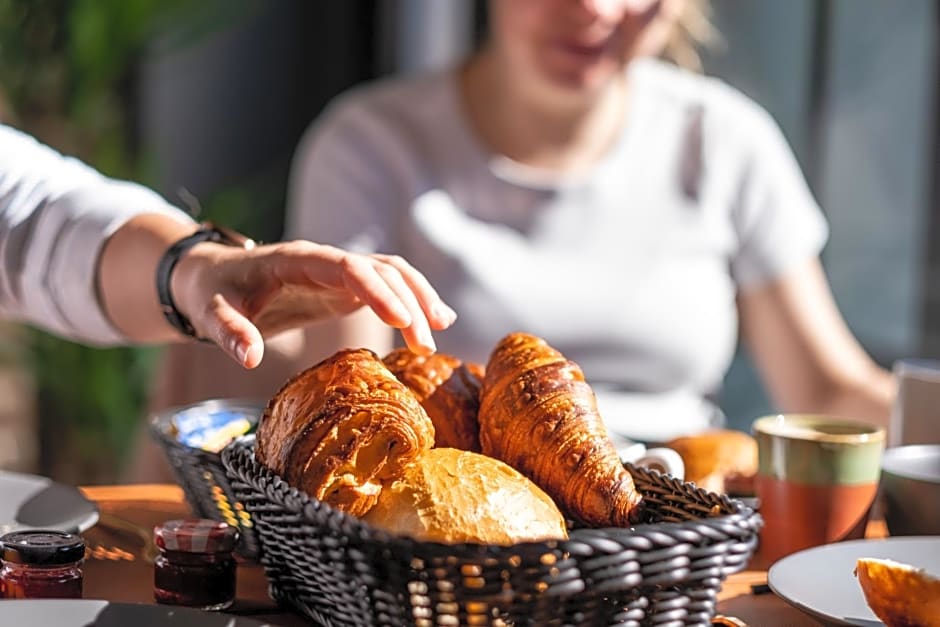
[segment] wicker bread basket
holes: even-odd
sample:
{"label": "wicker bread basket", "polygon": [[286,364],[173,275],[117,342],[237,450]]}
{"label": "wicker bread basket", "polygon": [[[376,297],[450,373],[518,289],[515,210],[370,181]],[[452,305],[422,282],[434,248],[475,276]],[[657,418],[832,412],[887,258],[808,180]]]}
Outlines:
{"label": "wicker bread basket", "polygon": [[174,433],[174,420],[181,414],[194,412],[207,415],[224,414],[235,415],[247,419],[252,426],[256,425],[264,409],[264,403],[259,401],[232,399],[213,399],[189,405],[171,408],[154,414],[150,419],[150,433],[162,448],[178,483],[181,487],[191,508],[196,516],[225,522],[239,529],[238,553],[247,559],[257,559],[259,547],[249,514],[235,496],[222,463],[220,453],[186,445]]}
{"label": "wicker bread basket", "polygon": [[646,503],[646,521],[632,528],[572,529],[568,541],[519,544],[507,547],[469,544],[445,545],[392,536],[296,490],[259,464],[254,457],[254,436],[241,437],[222,451],[222,460],[236,497],[251,514],[272,596],[327,626],[404,625],[576,625],[675,626],[708,625],[716,613],[716,597],[724,578],[744,567],[756,546],[761,520],[757,513],[738,500],[706,491],[658,472],[626,465]]}

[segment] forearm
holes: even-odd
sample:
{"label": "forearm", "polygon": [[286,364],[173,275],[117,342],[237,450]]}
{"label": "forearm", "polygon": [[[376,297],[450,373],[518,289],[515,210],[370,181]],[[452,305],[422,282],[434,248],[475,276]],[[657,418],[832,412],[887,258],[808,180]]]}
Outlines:
{"label": "forearm", "polygon": [[843,372],[830,378],[823,378],[803,395],[795,398],[781,399],[780,406],[785,411],[821,413],[870,422],[884,427],[888,426],[891,410],[896,394],[896,385],[891,373],[880,368],[873,363],[847,377]]}
{"label": "forearm", "polygon": [[194,232],[195,225],[160,214],[142,214],[132,218],[116,231],[106,242],[100,256],[97,277],[99,296],[103,307],[113,325],[130,340],[137,343],[156,343],[182,339],[182,335],[166,322],[162,312],[155,286],[156,269],[161,256],[174,242]]}
{"label": "forearm", "polygon": [[831,294],[821,265],[817,259],[811,259],[766,286],[739,292],[738,297],[742,336],[777,407],[784,411],[838,414],[845,417],[871,421],[886,427],[895,395],[895,386],[891,373],[879,367],[853,335],[841,315]]}

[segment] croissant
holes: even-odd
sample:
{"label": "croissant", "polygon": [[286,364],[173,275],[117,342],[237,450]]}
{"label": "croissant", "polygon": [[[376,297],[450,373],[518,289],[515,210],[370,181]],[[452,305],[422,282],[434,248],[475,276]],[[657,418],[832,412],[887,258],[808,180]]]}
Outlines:
{"label": "croissant", "polygon": [[481,451],[507,463],[527,476],[557,502],[569,517],[592,526],[628,526],[638,516],[641,500],[630,475],[624,468],[598,412],[595,397],[580,368],[540,338],[524,333],[513,333],[503,338],[495,347],[486,366],[479,414]]}
{"label": "croissant", "polygon": [[435,446],[480,452],[479,429],[477,418],[482,377],[473,371],[481,369],[480,365],[463,363],[455,357],[441,353],[424,356],[415,354],[406,348],[398,348],[382,359],[391,372],[415,394],[433,423],[435,432]]}
{"label": "croissant", "polygon": [[434,447],[434,426],[413,394],[393,376],[374,353],[366,349],[341,351],[293,377],[270,400],[263,414],[256,436],[256,456],[259,462],[294,486],[316,498],[352,515],[361,516],[375,505],[384,482],[395,476],[421,453]]}

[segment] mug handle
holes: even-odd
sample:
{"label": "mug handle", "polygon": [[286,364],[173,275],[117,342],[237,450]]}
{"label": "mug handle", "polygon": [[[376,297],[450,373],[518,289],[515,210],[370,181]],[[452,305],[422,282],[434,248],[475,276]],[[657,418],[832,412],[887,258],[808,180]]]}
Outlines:
{"label": "mug handle", "polygon": [[684,480],[685,468],[684,463],[681,457],[675,450],[665,447],[647,448],[641,444],[634,444],[620,451],[622,462],[629,463],[652,470],[656,470],[680,480]]}

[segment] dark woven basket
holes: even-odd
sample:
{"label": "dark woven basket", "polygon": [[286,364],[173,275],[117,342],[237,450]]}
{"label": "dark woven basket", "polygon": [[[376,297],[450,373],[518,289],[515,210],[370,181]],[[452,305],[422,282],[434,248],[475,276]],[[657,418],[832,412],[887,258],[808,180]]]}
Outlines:
{"label": "dark woven basket", "polygon": [[178,440],[173,433],[173,420],[182,412],[198,411],[213,414],[219,412],[237,413],[248,419],[252,426],[256,426],[264,409],[264,402],[245,400],[213,399],[190,405],[173,408],[154,414],[150,420],[150,433],[163,448],[177,481],[181,487],[194,513],[199,517],[222,521],[238,528],[240,533],[237,552],[244,557],[252,560],[257,559],[259,552],[259,543],[253,528],[250,515],[234,493],[221,460],[220,454],[186,445]]}
{"label": "dark woven basket", "polygon": [[259,464],[253,456],[253,435],[233,441],[221,454],[237,497],[250,511],[262,549],[261,560],[267,574],[272,595],[326,626],[403,625],[582,625],[669,626],[708,625],[716,613],[716,597],[724,578],[744,567],[756,546],[761,518],[740,501],[705,491],[655,471],[627,466],[646,502],[646,520],[635,528],[574,529],[567,541],[528,543],[506,547],[470,544],[444,545],[391,536],[296,490]]}

